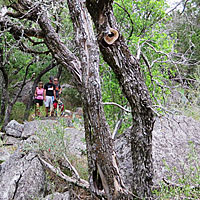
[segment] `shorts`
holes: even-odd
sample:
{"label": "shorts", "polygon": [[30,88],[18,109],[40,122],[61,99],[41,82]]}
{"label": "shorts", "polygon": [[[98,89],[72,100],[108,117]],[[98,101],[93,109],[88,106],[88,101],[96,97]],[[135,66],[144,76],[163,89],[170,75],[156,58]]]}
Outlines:
{"label": "shorts", "polygon": [[35,99],[35,104],[39,104],[39,106],[43,106],[43,100],[37,99]]}
{"label": "shorts", "polygon": [[53,105],[54,97],[52,96],[46,96],[46,101],[44,101],[45,107],[53,107]]}

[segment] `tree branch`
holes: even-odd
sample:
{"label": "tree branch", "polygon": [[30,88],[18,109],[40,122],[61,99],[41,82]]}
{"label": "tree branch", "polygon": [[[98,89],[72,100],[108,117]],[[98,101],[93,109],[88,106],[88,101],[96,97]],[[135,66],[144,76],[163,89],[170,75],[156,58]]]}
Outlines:
{"label": "tree branch", "polygon": [[118,104],[114,102],[104,102],[103,105],[113,105],[118,107],[127,112],[131,113],[131,111]]}
{"label": "tree branch", "polygon": [[112,135],[112,139],[116,138],[115,137],[115,136],[120,128],[123,120],[121,119],[116,123],[115,128]]}
{"label": "tree branch", "polygon": [[80,181],[81,179],[77,171],[73,165],[71,163],[65,154],[63,154],[64,157],[69,167],[74,174],[76,178],[76,179]]}
{"label": "tree branch", "polygon": [[130,39],[133,33],[134,28],[134,24],[130,14],[126,9],[127,8],[122,7],[119,3],[115,2],[114,3],[124,10],[125,14],[126,12],[130,20],[131,24],[131,31],[130,32],[127,40],[131,40]]}
{"label": "tree branch", "polygon": [[[20,88],[12,101],[11,105],[12,104],[16,104],[15,103],[17,100],[23,88],[26,83],[26,79],[28,74],[29,67],[37,60],[33,59],[27,66],[26,69],[23,81],[21,84]],[[30,78],[33,79],[33,76]]]}
{"label": "tree branch", "polygon": [[40,30],[35,29],[31,28],[28,29],[21,26],[20,27],[12,23],[6,18],[5,17],[1,19],[0,20],[0,25],[2,29],[3,30],[7,29],[7,31],[11,33],[14,37],[17,41],[18,40],[22,37],[24,36],[25,37],[35,37],[40,39],[45,37],[44,36],[44,35],[42,31]]}
{"label": "tree branch", "polygon": [[23,42],[20,42],[19,45],[20,50],[26,53],[40,54],[44,54],[48,55],[50,53],[49,49],[48,51],[43,51],[39,52],[41,51],[36,51],[27,47]]}
{"label": "tree branch", "polygon": [[[89,183],[83,179],[80,179],[80,180],[72,178],[63,173],[59,167],[55,168],[54,166],[47,162],[39,156],[38,157],[42,164],[58,176],[62,179],[69,183],[73,184],[74,185],[82,188],[89,192],[91,192],[89,187]],[[102,192],[98,194],[94,194],[97,196],[102,198],[103,196],[105,199],[105,194]]]}

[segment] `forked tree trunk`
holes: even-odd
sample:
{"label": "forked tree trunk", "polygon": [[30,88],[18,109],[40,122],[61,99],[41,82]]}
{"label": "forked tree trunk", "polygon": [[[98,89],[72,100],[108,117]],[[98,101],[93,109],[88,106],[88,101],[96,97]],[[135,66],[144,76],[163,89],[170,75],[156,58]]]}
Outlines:
{"label": "forked tree trunk", "polygon": [[[82,94],[87,145],[91,190],[97,193],[103,188],[107,195],[107,199],[129,199],[127,195],[120,178],[115,158],[113,143],[104,114],[102,104],[101,91],[98,68],[99,66],[98,50],[90,21],[83,1],[77,0],[68,0],[68,4],[70,8],[72,18],[77,35],[77,39],[79,44],[81,61],[74,55],[70,52],[62,42],[52,26],[50,21],[45,13],[42,10],[38,5],[34,10],[31,2],[26,0],[20,0],[16,10],[22,9],[22,12],[31,9],[31,13],[28,14],[28,18],[39,23],[44,35],[45,42],[55,58],[72,73],[79,92]],[[116,75],[131,106],[133,118],[132,139],[132,152],[134,177],[129,177],[134,179],[133,191],[141,198],[150,198],[153,173],[152,160],[152,132],[154,120],[153,119],[153,113],[151,109],[151,102],[149,94],[136,59],[132,56],[125,43],[122,36],[113,44],[104,46],[102,39],[105,33],[107,34],[110,27],[118,29],[112,10],[112,1],[106,0],[101,0],[97,1],[91,0],[87,0],[87,5],[96,27],[98,34],[98,40],[101,51],[105,59],[112,68]]]}
{"label": "forked tree trunk", "polygon": [[132,177],[133,181],[133,193],[142,198],[152,198],[151,189],[153,176],[152,153],[152,133],[154,121],[154,116],[152,111],[151,106],[152,105],[149,93],[141,72],[139,64],[137,60],[130,52],[121,34],[119,32],[119,38],[111,45],[107,44],[103,38],[106,35],[108,35],[108,31],[112,28],[119,31],[113,12],[112,3],[114,2],[111,0],[101,0],[99,1],[87,0],[87,6],[90,13],[95,24],[97,30],[98,38],[98,42],[104,59],[111,67],[116,75],[123,92],[128,100],[130,104],[132,110],[133,126],[132,124],[131,139],[132,154],[133,166],[133,172],[134,176]]}

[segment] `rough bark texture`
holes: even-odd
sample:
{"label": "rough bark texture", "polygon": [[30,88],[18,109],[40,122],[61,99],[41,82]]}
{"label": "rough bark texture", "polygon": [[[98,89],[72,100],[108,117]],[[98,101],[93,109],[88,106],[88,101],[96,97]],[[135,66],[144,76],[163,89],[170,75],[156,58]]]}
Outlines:
{"label": "rough bark texture", "polygon": [[132,111],[133,120],[133,124],[131,134],[132,160],[133,158],[133,171],[134,177],[132,177],[134,182],[133,191],[135,194],[141,198],[151,198],[151,190],[153,174],[152,157],[152,133],[154,121],[153,117],[153,113],[151,109],[151,102],[149,94],[140,70],[140,67],[135,57],[131,55],[131,54],[122,36],[121,36],[111,45],[105,45],[105,42],[102,37],[109,33],[109,27],[113,28],[119,31],[113,12],[112,5],[113,1],[104,0],[98,1],[87,0],[87,6],[95,24],[97,30],[99,46],[105,61],[111,66],[118,79],[119,83],[122,87],[123,92],[127,98],[130,104]]}
{"label": "rough bark texture", "polygon": [[119,171],[116,162],[114,149],[112,140],[108,125],[105,118],[102,101],[101,87],[100,83],[99,70],[99,58],[98,45],[94,34],[90,17],[86,7],[85,3],[78,0],[68,0],[68,4],[71,16],[76,34],[76,42],[79,49],[82,71],[82,99],[84,110],[84,116],[86,136],[87,147],[89,168],[89,178],[90,186],[92,191],[98,194],[100,190],[104,189],[105,192],[108,199],[128,199],[128,195],[123,187],[123,184],[119,175]]}
{"label": "rough bark texture", "polygon": [[[5,70],[3,60],[3,48],[0,48],[0,70],[2,74],[2,83],[3,81],[2,87],[1,100],[1,104],[0,119],[0,123],[2,123],[4,119],[6,109],[6,105],[8,100],[8,76]],[[1,44],[2,40],[0,37],[0,42]]]}

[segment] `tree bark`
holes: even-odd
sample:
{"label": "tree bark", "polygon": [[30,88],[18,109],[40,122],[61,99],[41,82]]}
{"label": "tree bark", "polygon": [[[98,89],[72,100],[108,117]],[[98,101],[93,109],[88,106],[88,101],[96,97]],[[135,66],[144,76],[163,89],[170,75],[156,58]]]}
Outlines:
{"label": "tree bark", "polygon": [[6,107],[8,100],[8,91],[7,93],[8,87],[5,85],[8,85],[4,83],[5,81],[3,80],[2,90],[1,99],[1,106],[0,119],[0,123],[2,123],[4,119],[6,111]]}
{"label": "tree bark", "polygon": [[91,189],[95,194],[104,189],[105,192],[108,199],[128,199],[128,193],[125,189],[120,176],[116,161],[114,149],[113,142],[111,135],[105,116],[103,107],[101,89],[99,73],[99,53],[98,46],[93,30],[91,21],[85,4],[79,0],[68,0],[68,4],[72,20],[76,34],[76,42],[79,49],[82,71],[82,99],[84,111],[84,119],[88,158],[89,174],[89,181]]}
{"label": "tree bark", "polygon": [[[2,123],[3,122],[6,110],[6,105],[8,101],[8,75],[4,67],[3,58],[3,47],[1,47],[0,50],[0,71],[2,72],[2,76],[3,82],[2,86],[1,103],[0,119],[0,123]],[[0,36],[0,43],[2,43],[2,39]]]}
{"label": "tree bark", "polygon": [[119,31],[113,12],[112,3],[114,2],[111,0],[101,0],[99,1],[87,0],[87,7],[91,15],[96,27],[98,36],[98,42],[104,59],[111,67],[116,75],[120,85],[122,86],[122,90],[129,102],[131,107],[132,113],[133,122],[131,134],[132,138],[131,139],[133,166],[134,177],[132,177],[134,182],[133,189],[133,193],[142,198],[152,198],[151,189],[153,176],[152,153],[152,133],[154,121],[154,116],[153,112],[151,108],[151,99],[148,90],[141,72],[139,64],[137,60],[130,52],[121,34],[119,32],[119,37],[114,43],[110,45],[105,43],[104,36],[109,34],[110,27]]}

